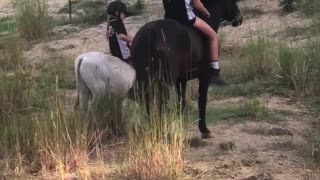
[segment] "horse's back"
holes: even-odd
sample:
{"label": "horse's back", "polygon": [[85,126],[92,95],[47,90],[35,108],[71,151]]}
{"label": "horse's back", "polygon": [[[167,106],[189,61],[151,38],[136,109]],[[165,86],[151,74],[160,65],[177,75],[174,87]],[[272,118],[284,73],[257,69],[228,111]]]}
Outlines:
{"label": "horse's back", "polygon": [[149,65],[153,64],[161,63],[165,65],[163,71],[170,73],[170,83],[173,83],[182,76],[196,64],[198,64],[201,58],[202,46],[202,40],[197,32],[173,20],[166,19],[164,20],[158,20],[148,23],[141,28],[136,35],[133,41],[131,49],[132,58],[135,62],[135,66],[137,73],[137,80],[144,80],[147,78],[146,74],[148,74],[147,70]]}
{"label": "horse's back", "polygon": [[[100,90],[96,88],[101,88],[105,90],[114,95],[121,96],[125,96],[126,94],[133,85],[136,75],[135,70],[128,64],[116,57],[112,56],[99,52],[89,52],[79,56],[76,61],[81,60],[81,65],[77,65],[79,75],[81,79],[91,91],[97,92]],[[76,64],[79,64],[79,62],[76,62]]]}

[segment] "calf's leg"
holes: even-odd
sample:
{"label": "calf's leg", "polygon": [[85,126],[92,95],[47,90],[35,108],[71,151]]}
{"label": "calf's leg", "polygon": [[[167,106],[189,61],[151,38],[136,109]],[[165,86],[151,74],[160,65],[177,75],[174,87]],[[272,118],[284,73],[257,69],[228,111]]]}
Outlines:
{"label": "calf's leg", "polygon": [[88,87],[85,85],[83,81],[79,80],[78,83],[78,92],[76,105],[79,104],[80,108],[81,111],[83,112],[87,112],[88,107],[88,103],[90,95],[90,91]]}

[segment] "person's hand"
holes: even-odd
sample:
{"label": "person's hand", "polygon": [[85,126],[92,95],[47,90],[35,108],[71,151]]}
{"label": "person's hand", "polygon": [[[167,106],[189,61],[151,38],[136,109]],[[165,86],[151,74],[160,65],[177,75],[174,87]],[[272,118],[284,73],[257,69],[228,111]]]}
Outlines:
{"label": "person's hand", "polygon": [[210,14],[206,8],[204,6],[200,0],[194,0],[193,3],[194,8],[201,12],[206,18],[210,18],[211,15]]}

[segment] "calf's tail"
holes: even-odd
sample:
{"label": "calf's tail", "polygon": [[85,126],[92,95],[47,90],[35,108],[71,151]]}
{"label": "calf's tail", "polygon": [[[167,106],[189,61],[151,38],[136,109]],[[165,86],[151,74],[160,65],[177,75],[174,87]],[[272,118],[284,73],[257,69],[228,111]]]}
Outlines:
{"label": "calf's tail", "polygon": [[84,58],[83,56],[80,56],[76,59],[75,64],[75,77],[76,81],[77,95],[75,104],[74,108],[76,111],[79,107],[79,93],[80,95],[79,83],[82,82],[81,74],[80,73],[80,69],[82,62]]}

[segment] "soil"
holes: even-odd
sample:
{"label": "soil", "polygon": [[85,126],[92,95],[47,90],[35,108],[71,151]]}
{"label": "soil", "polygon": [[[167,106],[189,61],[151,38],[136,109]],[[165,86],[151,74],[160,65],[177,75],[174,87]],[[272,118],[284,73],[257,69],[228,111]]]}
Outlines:
{"label": "soil", "polygon": [[[263,118],[257,119],[248,119],[239,121],[236,119],[220,122],[214,125],[208,125],[213,137],[212,139],[201,140],[203,146],[192,147],[188,150],[187,155],[186,172],[188,175],[188,179],[219,179],[223,180],[232,179],[243,179],[263,174],[267,174],[275,180],[294,180],[303,179],[310,175],[310,171],[304,169],[305,161],[303,157],[305,154],[305,147],[308,146],[306,139],[309,135],[311,127],[311,120],[302,104],[292,102],[287,98],[272,96],[268,100],[264,105],[270,112],[279,111],[285,111],[287,114],[277,121],[269,121]],[[200,136],[196,126],[189,131],[191,140]],[[234,99],[228,100],[223,100],[225,105],[235,103]],[[221,102],[211,102],[208,106],[221,105]],[[279,131],[283,133],[274,134],[274,131]],[[315,173],[313,175],[319,178],[319,174]]]}

